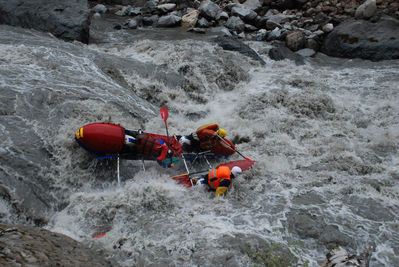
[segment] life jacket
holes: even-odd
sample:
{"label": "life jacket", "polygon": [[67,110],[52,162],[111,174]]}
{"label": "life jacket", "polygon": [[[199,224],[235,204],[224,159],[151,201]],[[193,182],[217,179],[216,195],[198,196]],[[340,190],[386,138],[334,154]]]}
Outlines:
{"label": "life jacket", "polygon": [[212,124],[207,124],[202,126],[197,129],[196,133],[200,141],[208,139],[219,129],[219,125],[215,123],[210,123]]}
{"label": "life jacket", "polygon": [[197,129],[196,133],[198,138],[200,142],[200,147],[204,150],[212,149],[216,144],[216,140],[215,140],[210,137],[213,137],[216,132],[219,128],[219,125],[215,123],[211,123],[213,124],[207,124],[202,126]]}
{"label": "life jacket", "polygon": [[149,135],[143,134],[136,137],[136,144],[139,150],[139,153],[141,153],[145,156],[153,156],[158,157],[161,153],[163,149],[163,145],[159,142],[159,140],[152,137]]}
{"label": "life jacket", "polygon": [[221,182],[225,179],[231,181],[231,179],[230,175],[231,171],[229,167],[225,166],[221,166],[216,169],[210,170],[208,174],[208,184],[212,189],[216,190],[219,186]]}

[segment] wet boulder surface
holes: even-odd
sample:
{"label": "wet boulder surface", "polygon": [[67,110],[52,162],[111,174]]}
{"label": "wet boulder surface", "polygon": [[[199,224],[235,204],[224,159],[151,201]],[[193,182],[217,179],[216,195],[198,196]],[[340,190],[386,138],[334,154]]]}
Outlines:
{"label": "wet boulder surface", "polygon": [[90,266],[119,266],[107,259],[97,250],[92,249],[73,239],[64,235],[52,232],[41,228],[24,225],[0,224],[0,265],[3,266]]}
{"label": "wet boulder surface", "polygon": [[324,41],[321,51],[329,56],[347,58],[360,58],[374,60],[399,59],[399,21],[389,16],[385,16],[376,22],[352,19],[342,23],[331,32]]}

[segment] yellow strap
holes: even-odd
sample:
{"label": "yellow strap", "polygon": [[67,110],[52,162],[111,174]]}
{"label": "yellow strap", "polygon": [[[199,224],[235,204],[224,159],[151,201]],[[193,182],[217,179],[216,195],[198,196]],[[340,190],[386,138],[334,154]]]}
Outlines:
{"label": "yellow strap", "polygon": [[222,186],[217,188],[215,193],[215,197],[220,196],[224,194],[225,194],[228,189],[228,187],[224,187]]}

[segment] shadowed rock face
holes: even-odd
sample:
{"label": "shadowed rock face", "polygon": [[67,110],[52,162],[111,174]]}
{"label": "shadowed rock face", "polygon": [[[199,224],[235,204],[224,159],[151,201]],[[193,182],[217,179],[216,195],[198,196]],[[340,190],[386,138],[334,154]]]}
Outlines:
{"label": "shadowed rock face", "polygon": [[352,20],[342,23],[331,32],[324,41],[321,51],[330,56],[348,58],[358,58],[374,60],[395,59],[399,59],[399,21],[387,16],[375,23],[362,20]]}
{"label": "shadowed rock face", "polygon": [[25,28],[32,28],[40,31],[53,33],[52,34],[57,37],[69,41],[77,40],[84,43],[88,43],[89,39],[90,13],[87,0],[66,1],[60,0],[54,0],[50,1],[44,0],[15,0],[11,1],[7,0],[0,0],[0,24],[7,24],[13,26],[17,26]]}
{"label": "shadowed rock face", "polygon": [[89,266],[119,266],[106,259],[99,252],[84,245],[64,235],[56,233],[40,228],[28,226],[0,224],[0,265],[3,266]]}

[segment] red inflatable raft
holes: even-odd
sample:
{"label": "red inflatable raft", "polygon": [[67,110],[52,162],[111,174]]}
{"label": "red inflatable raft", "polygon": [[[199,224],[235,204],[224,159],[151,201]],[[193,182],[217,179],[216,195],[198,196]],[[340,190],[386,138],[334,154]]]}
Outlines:
{"label": "red inflatable raft", "polygon": [[79,128],[75,135],[75,140],[84,148],[89,151],[93,153],[100,154],[116,154],[122,151],[124,144],[125,136],[125,132],[124,128],[119,125],[107,123],[91,123]]}

